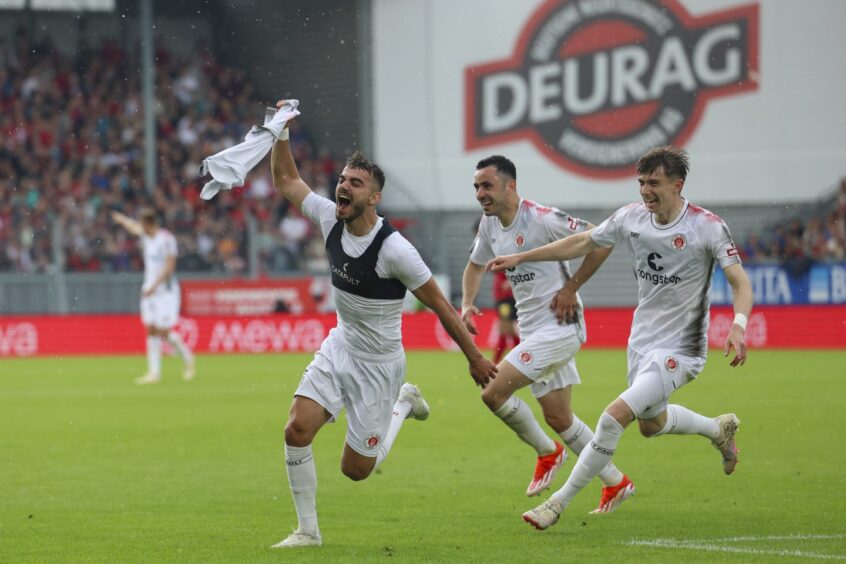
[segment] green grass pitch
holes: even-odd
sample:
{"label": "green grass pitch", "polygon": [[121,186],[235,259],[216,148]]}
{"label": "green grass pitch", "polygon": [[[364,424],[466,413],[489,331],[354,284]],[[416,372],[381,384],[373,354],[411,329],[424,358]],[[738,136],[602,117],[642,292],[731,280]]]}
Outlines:
{"label": "green grass pitch", "polygon": [[[318,506],[324,546],[316,549],[269,550],[297,524],[284,473],[282,432],[292,394],[311,355],[200,356],[196,381],[182,382],[178,360],[165,359],[163,384],[135,387],[131,381],[145,370],[143,357],[75,358],[0,361],[0,562],[312,562],[508,562],[615,561],[783,562],[819,559],[846,559],[846,465],[845,352],[752,351],[748,365],[733,370],[716,350],[698,380],[676,393],[673,400],[709,416],[735,410],[743,422],[738,438],[742,461],[732,477],[723,476],[718,454],[703,438],[674,436],[645,440],[632,426],[624,435],[614,462],[634,480],[638,494],[611,515],[587,515],[598,501],[599,483],[590,484],[551,530],[539,533],[521,521],[520,514],[542,500],[523,495],[534,465],[534,453],[482,406],[460,353],[409,353],[408,380],[419,384],[433,409],[429,421],[408,421],[382,468],[367,480],[354,484],[338,471],[346,422],[326,426],[314,444],[318,475]],[[602,408],[625,388],[625,353],[621,350],[586,350],[576,357],[584,383],[574,391],[574,411],[593,427]],[[560,488],[573,464],[572,457],[552,486]]]}

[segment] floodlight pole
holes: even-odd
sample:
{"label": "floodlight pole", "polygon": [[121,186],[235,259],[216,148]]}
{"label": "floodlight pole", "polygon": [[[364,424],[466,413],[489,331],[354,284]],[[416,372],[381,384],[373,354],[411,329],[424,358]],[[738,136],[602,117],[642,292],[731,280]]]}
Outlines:
{"label": "floodlight pole", "polygon": [[142,91],[144,118],[144,174],[146,189],[151,196],[154,192],[156,187],[156,129],[154,117],[154,96],[153,92],[155,71],[153,57],[154,48],[153,41],[153,13],[152,0],[141,0],[141,53],[142,75]]}

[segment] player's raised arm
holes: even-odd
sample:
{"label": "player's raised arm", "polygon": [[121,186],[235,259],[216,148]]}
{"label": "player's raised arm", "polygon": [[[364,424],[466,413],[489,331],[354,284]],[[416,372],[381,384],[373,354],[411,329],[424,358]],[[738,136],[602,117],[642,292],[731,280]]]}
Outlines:
{"label": "player's raised arm", "polygon": [[462,294],[461,319],[466,329],[473,335],[478,335],[478,330],[475,323],[474,316],[478,316],[482,315],[478,308],[474,304],[475,298],[477,297],[481,284],[484,271],[484,266],[468,261],[462,280]]}
{"label": "player's raised arm", "polygon": [[489,360],[483,356],[474,343],[470,334],[465,328],[453,307],[445,297],[433,278],[431,278],[412,293],[425,305],[437,314],[442,325],[450,336],[458,345],[469,362],[469,371],[475,382],[483,388],[494,378],[497,372],[496,366]]}
{"label": "player's raised arm", "polygon": [[[295,161],[290,149],[288,134],[283,134],[273,146],[271,154],[271,168],[274,185],[278,192],[300,210],[303,201],[311,191],[310,187],[303,181],[298,172]],[[277,109],[283,105],[284,100],[280,100],[277,104]],[[287,123],[285,129],[287,133]]]}
{"label": "player's raised arm", "polygon": [[732,289],[735,318],[728,336],[724,345],[724,356],[729,356],[732,347],[735,351],[735,355],[731,362],[732,367],[745,364],[747,356],[747,350],[745,342],[745,329],[753,304],[753,294],[750,281],[741,264],[731,264],[722,270]]}
{"label": "player's raised arm", "polygon": [[486,271],[500,271],[515,267],[524,262],[555,261],[569,260],[583,256],[600,247],[591,239],[591,230],[572,235],[537,248],[520,253],[496,257],[487,263]]}
{"label": "player's raised arm", "polygon": [[140,222],[132,219],[119,211],[113,210],[111,213],[111,217],[114,222],[121,226],[133,235],[140,237],[144,233]]}

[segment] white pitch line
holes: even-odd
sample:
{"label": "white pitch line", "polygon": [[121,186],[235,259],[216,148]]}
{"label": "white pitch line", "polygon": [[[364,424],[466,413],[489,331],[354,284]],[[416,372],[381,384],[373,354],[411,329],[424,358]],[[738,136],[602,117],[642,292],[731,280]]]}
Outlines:
{"label": "white pitch line", "polygon": [[782,540],[823,540],[842,539],[846,538],[846,534],[795,534],[791,535],[780,535],[758,536],[741,536],[710,539],[683,541],[681,542],[728,542],[759,541]]}
{"label": "white pitch line", "polygon": [[731,537],[722,539],[704,540],[687,540],[665,539],[643,540],[632,539],[625,544],[632,546],[645,546],[657,548],[700,550],[710,552],[720,552],[805,558],[829,560],[846,560],[846,554],[835,554],[811,552],[798,550],[767,550],[743,547],[739,547],[714,544],[714,542],[723,542],[779,540],[817,540],[846,538],[846,535],[787,535],[785,536],[748,537]]}

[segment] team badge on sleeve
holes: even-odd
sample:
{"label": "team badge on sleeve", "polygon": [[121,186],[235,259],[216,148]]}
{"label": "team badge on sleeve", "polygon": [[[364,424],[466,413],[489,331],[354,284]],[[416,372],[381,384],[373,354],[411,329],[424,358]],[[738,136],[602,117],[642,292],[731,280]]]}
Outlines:
{"label": "team badge on sleeve", "polygon": [[672,245],[675,250],[683,250],[687,245],[687,240],[684,234],[674,234],[672,240]]}

